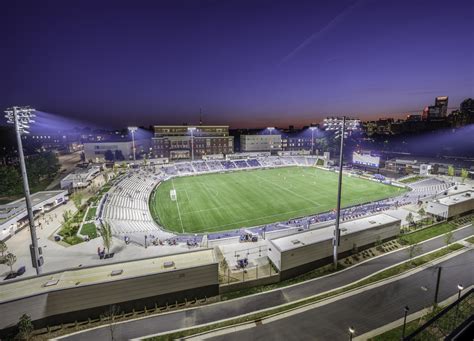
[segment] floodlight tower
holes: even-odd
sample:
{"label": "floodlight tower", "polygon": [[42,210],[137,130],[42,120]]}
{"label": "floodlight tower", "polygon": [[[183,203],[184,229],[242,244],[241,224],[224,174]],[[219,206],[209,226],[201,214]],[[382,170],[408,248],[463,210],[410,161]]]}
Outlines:
{"label": "floodlight tower", "polygon": [[29,124],[34,122],[33,118],[37,115],[34,114],[35,109],[28,107],[15,107],[9,108],[5,111],[8,124],[14,124],[16,135],[19,159],[20,159],[20,165],[26,204],[30,231],[31,241],[30,250],[33,266],[36,270],[37,275],[42,274],[42,266],[44,262],[40,249],[38,246],[38,239],[36,233],[36,228],[34,223],[34,219],[28,179],[26,168],[21,135],[24,134],[28,134]]}
{"label": "floodlight tower", "polygon": [[316,127],[312,127],[308,128],[311,130],[311,155],[315,154],[314,153],[314,130],[318,128]]}
{"label": "floodlight tower", "polygon": [[135,133],[138,129],[138,127],[132,126],[127,129],[131,132],[132,136],[132,144],[133,156],[133,160],[136,161],[136,154],[135,139],[134,135]]}
{"label": "floodlight tower", "polygon": [[188,131],[190,132],[191,136],[191,150],[192,156],[191,158],[193,162],[194,160],[194,132],[196,129],[196,127],[188,127]]}
{"label": "floodlight tower", "polygon": [[341,118],[326,118],[324,121],[324,125],[326,128],[326,130],[335,131],[336,133],[336,138],[340,138],[340,149],[339,164],[338,187],[337,197],[336,218],[334,235],[333,242],[333,258],[334,268],[337,269],[338,253],[338,247],[340,243],[340,231],[339,227],[340,223],[341,198],[342,186],[343,157],[344,139],[350,132],[357,129],[359,124],[359,120],[355,119],[349,119],[344,116]]}

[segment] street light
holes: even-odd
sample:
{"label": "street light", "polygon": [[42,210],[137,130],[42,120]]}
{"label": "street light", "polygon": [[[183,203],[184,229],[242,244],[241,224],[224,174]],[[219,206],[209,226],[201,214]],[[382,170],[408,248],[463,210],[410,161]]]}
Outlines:
{"label": "street light", "polygon": [[463,285],[459,284],[457,285],[458,291],[458,300],[460,299],[462,290],[464,289]]}
{"label": "street light", "polygon": [[132,136],[132,144],[133,156],[133,160],[136,161],[136,153],[135,140],[134,135],[135,133],[138,129],[138,127],[132,126],[127,129],[131,132]]}
{"label": "street light", "polygon": [[42,267],[44,260],[41,255],[41,251],[38,245],[38,240],[35,227],[29,186],[23,150],[21,135],[23,134],[28,134],[29,124],[34,122],[33,118],[37,115],[34,114],[35,109],[28,107],[15,107],[9,108],[5,111],[7,120],[7,122],[14,125],[16,134],[21,171],[23,182],[23,186],[30,230],[31,241],[30,250],[33,266],[36,270],[37,275],[42,274]]}
{"label": "street light", "polygon": [[189,127],[188,130],[191,134],[191,147],[192,157],[192,161],[194,161],[194,132],[196,129],[196,127]]}
{"label": "street light", "polygon": [[333,258],[334,268],[337,269],[338,253],[338,247],[340,243],[340,232],[339,228],[340,222],[341,197],[342,185],[343,155],[344,140],[345,136],[352,131],[357,129],[359,124],[359,120],[355,119],[349,119],[344,116],[341,118],[328,118],[324,119],[324,125],[328,131],[336,131],[336,138],[340,137],[341,140],[340,145],[339,170],[338,184],[336,216],[335,229],[334,233],[333,246]]}
{"label": "street light", "polygon": [[406,329],[406,325],[407,315],[409,311],[409,307],[407,306],[406,306],[404,308],[404,319],[402,333],[402,338],[400,339],[404,340],[405,336]]}
{"label": "street light", "polygon": [[311,153],[313,156],[314,152],[314,130],[318,128],[316,127],[312,127],[308,128],[311,130]]}
{"label": "street light", "polygon": [[349,327],[348,332],[349,330],[349,340],[352,341],[353,335],[355,334],[355,330],[354,327],[350,326],[352,327]]}

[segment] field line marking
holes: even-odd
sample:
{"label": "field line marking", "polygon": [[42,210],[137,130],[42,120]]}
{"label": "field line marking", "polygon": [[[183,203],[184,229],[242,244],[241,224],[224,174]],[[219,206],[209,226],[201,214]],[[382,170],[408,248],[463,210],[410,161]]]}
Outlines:
{"label": "field line marking", "polygon": [[[297,212],[304,210],[313,208],[313,206],[311,206],[311,207],[299,209],[297,210],[287,211],[280,213],[270,215],[262,216],[255,218],[237,221],[227,224],[216,226],[208,227],[205,229],[194,230],[191,232],[198,232],[205,231],[212,232],[214,231],[210,231],[210,229],[219,228],[235,224],[246,222],[254,221],[260,219],[265,218],[282,215],[290,213]],[[249,227],[241,226],[243,227],[237,227],[236,229],[246,228],[250,228],[259,227],[257,226],[247,226]],[[273,223],[267,223],[269,224],[273,224],[280,223],[284,224],[284,222],[275,222]],[[221,231],[218,230],[214,232],[226,232],[225,231]]]}
{"label": "field line marking", "polygon": [[[185,233],[184,228],[182,220],[180,210],[178,199],[179,201],[179,199],[176,195],[176,202],[178,213],[178,214],[180,221],[182,229],[182,233]],[[176,191],[174,184],[174,180],[172,177],[172,185],[174,190]]]}
{"label": "field line marking", "polygon": [[308,201],[313,204],[317,206],[321,206],[321,204],[317,202],[307,198],[282,186],[278,184],[264,178],[258,175],[255,176],[273,185],[294,195],[301,198],[306,201]]}

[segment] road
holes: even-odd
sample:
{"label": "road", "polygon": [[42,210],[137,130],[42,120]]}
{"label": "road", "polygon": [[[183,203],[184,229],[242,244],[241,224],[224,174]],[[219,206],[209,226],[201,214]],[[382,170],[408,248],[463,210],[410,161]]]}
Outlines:
{"label": "road", "polygon": [[[260,294],[217,303],[185,310],[176,311],[169,313],[157,315],[142,319],[128,321],[124,323],[117,324],[114,329],[114,339],[119,340],[126,340],[152,334],[180,329],[236,316],[279,305],[307,297],[349,284],[394,264],[408,260],[409,255],[406,249],[394,252],[368,261],[362,264],[326,277],[316,279],[292,286],[278,289]],[[66,336],[67,340],[79,340],[106,339],[110,338],[108,327],[104,327],[85,331],[77,334]],[[420,245],[424,253],[445,246],[444,235],[421,244]],[[453,240],[463,239],[473,234],[473,228],[470,226],[456,231],[453,235]]]}
{"label": "road", "polygon": [[255,340],[348,340],[348,326],[353,326],[359,335],[382,326],[403,317],[403,307],[408,305],[412,313],[433,305],[433,301],[437,275],[437,266],[443,266],[439,295],[440,301],[456,294],[458,282],[468,286],[474,284],[474,248],[469,251],[410,276],[404,278],[316,308],[267,323],[256,325],[251,328],[223,335],[207,338],[212,341]]}

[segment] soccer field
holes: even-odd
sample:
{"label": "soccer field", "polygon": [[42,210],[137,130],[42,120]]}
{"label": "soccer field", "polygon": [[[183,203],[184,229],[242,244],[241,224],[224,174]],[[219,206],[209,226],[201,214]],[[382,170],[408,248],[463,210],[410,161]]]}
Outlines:
{"label": "soccer field", "polygon": [[[276,222],[331,210],[336,207],[337,180],[339,174],[310,167],[288,167],[274,169],[241,171],[174,178],[164,182],[154,192],[150,205],[151,212],[156,221],[168,230],[181,233],[185,232],[192,233],[213,232]],[[404,189],[359,178],[343,176],[342,207],[383,199],[403,193]],[[176,189],[177,201],[172,201],[169,194],[172,189]]]}

